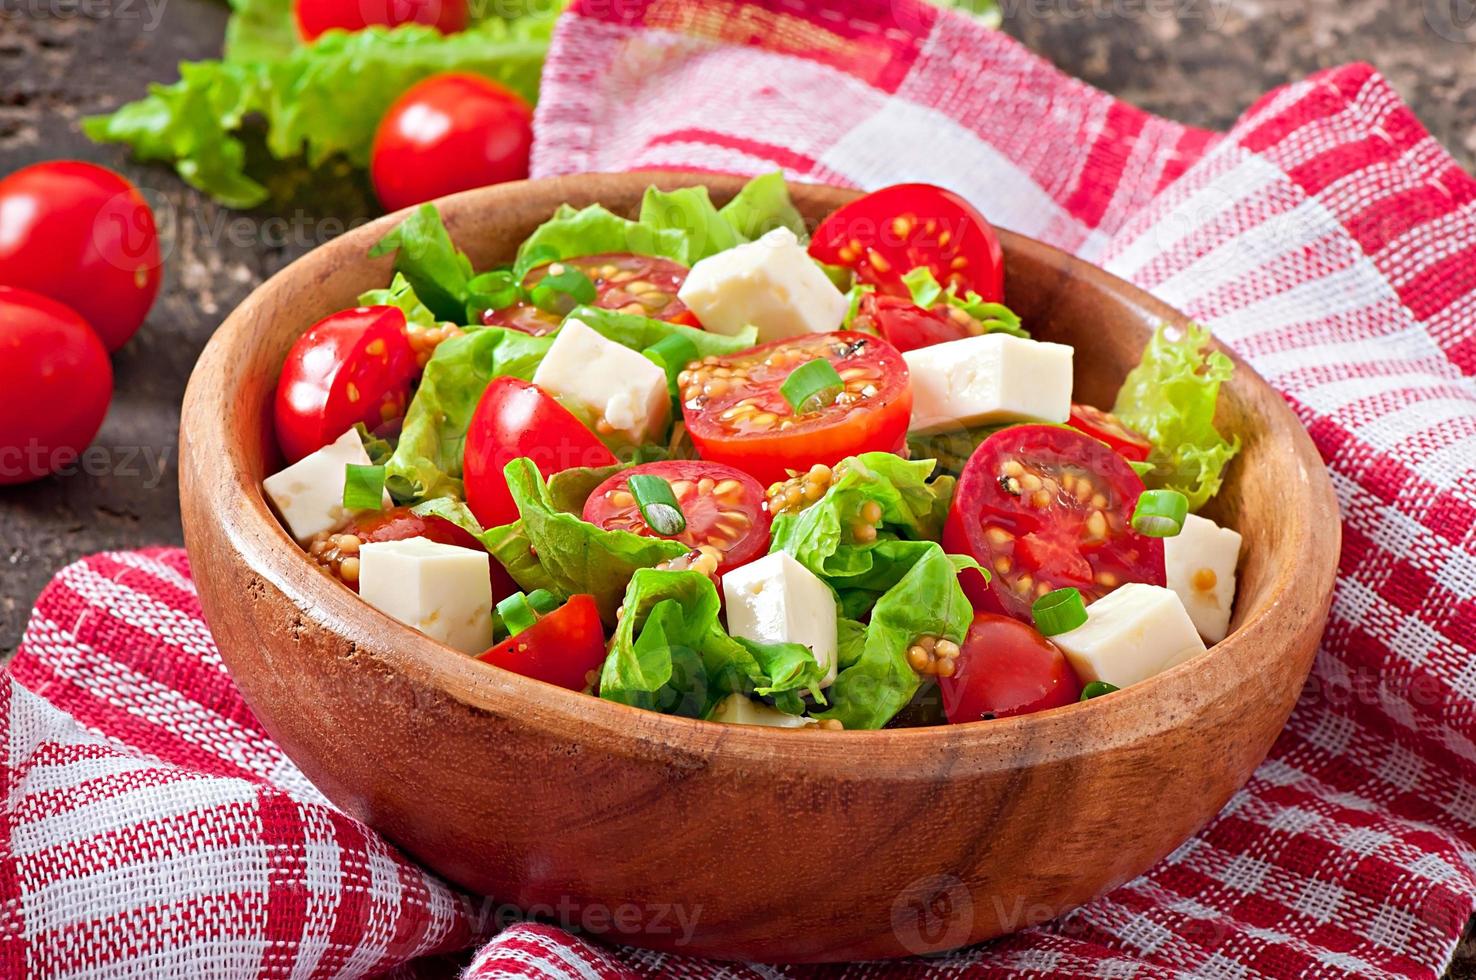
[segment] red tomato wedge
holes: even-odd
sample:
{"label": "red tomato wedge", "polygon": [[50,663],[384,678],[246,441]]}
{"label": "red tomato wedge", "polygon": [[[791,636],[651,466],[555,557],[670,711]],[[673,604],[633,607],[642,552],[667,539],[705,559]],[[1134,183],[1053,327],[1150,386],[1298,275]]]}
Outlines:
{"label": "red tomato wedge", "polygon": [[[345,527],[338,531],[320,535],[309,548],[309,553],[315,560],[352,589],[358,591],[357,574],[343,574],[343,558],[357,556],[357,544],[347,553],[339,546],[344,535],[349,535],[358,539],[358,544],[403,540],[420,537],[441,543],[479,551],[484,550],[483,545],[467,531],[450,521],[435,515],[416,515],[408,505],[385,510],[361,512]],[[494,559],[489,562],[493,597],[503,596],[516,591],[517,587],[500,563]]]}
{"label": "red tomato wedge", "polygon": [[1068,586],[1078,588],[1087,604],[1129,581],[1165,585],[1163,540],[1138,535],[1129,523],[1143,484],[1123,458],[1093,438],[1069,428],[1046,425],[1018,425],[1001,430],[982,442],[968,461],[960,477],[941,541],[948,552],[971,555],[993,575],[987,587],[976,571],[961,572],[960,580],[977,610],[1003,613],[1030,624],[1032,602],[1047,592]]}
{"label": "red tomato wedge", "polygon": [[1068,425],[1107,444],[1120,455],[1129,460],[1141,462],[1147,460],[1152,448],[1147,438],[1127,426],[1112,413],[1084,404],[1072,404]]}
{"label": "red tomato wedge", "polygon": [[927,266],[941,286],[955,285],[962,292],[972,290],[991,303],[1003,301],[1003,254],[997,235],[981,214],[959,195],[940,187],[926,184],[899,184],[869,193],[832,213],[817,229],[808,249],[811,255],[824,263],[851,268],[860,282],[872,284],[885,294],[911,298],[902,277],[915,268]]}
{"label": "red tomato wedge", "polygon": [[764,505],[764,489],[753,477],[735,468],[707,461],[674,460],[640,465],[610,477],[593,491],[583,507],[583,520],[608,530],[622,530],[646,536],[662,537],[647,524],[628,488],[629,478],[640,473],[658,476],[668,481],[686,520],[686,529],[671,538],[694,548],[714,548],[720,555],[716,572],[720,575],[765,554],[769,546],[771,517]]}
{"label": "red tomato wedge", "polygon": [[[564,260],[531,269],[522,283],[528,289],[549,274],[555,264],[579,269],[593,281],[597,296],[593,306],[696,326],[696,318],[676,296],[688,274],[687,267],[668,259],[624,253],[608,253]],[[481,319],[484,325],[508,327],[536,335],[546,334],[557,328],[567,310],[560,313],[544,311],[525,300],[503,309],[486,311]]]}
{"label": "red tomato wedge", "polygon": [[1081,694],[1080,682],[1063,653],[1032,626],[1006,616],[990,613],[976,614],[960,650],[953,675],[938,678],[943,706],[950,723],[960,723],[1027,714],[1077,702]]}
{"label": "red tomato wedge", "polygon": [[[847,331],[788,338],[725,357],[709,357],[680,374],[685,424],[700,457],[739,468],[767,485],[818,463],[833,464],[850,455],[870,451],[897,451],[904,445],[912,406],[911,382],[905,360],[892,344],[870,335]],[[793,370],[817,358],[829,360],[846,386],[834,403],[813,412],[797,413],[784,398],[780,388]]]}
{"label": "red tomato wedge", "polygon": [[599,669],[605,658],[605,637],[594,598],[589,595],[575,595],[553,612],[540,616],[533,625],[496,645],[477,658],[483,662],[575,691],[581,691],[590,686],[590,673]]}
{"label": "red tomato wedge", "polygon": [[466,502],[482,526],[489,529],[517,520],[519,515],[504,478],[505,464],[519,457],[529,457],[544,477],[572,467],[595,467],[613,465],[618,461],[606,446],[570,412],[541,389],[529,383],[509,377],[496,377],[483,393],[468,428],[463,463]]}
{"label": "red tomato wedge", "polygon": [[359,422],[373,429],[404,415],[412,383],[419,370],[405,334],[406,319],[397,307],[377,306],[344,310],[323,319],[298,338],[286,357],[276,391],[275,422],[279,446],[290,464],[327,445]]}
{"label": "red tomato wedge", "polygon": [[863,297],[852,326],[856,330],[876,332],[900,351],[909,351],[945,342],[973,336],[968,315],[957,310],[959,319],[942,308],[925,309],[914,304],[911,300],[883,294],[871,293]]}

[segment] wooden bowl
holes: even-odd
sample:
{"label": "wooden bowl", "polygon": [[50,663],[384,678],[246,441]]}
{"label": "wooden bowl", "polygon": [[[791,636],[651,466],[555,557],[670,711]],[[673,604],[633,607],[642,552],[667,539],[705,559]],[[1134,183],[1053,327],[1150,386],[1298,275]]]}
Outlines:
{"label": "wooden bowl", "polygon": [[[1308,673],[1327,613],[1337,557],[1338,513],[1328,478],[1313,444],[1281,398],[1241,362],[1224,392],[1219,423],[1245,441],[1211,513],[1245,535],[1233,635],[1206,655],[1105,699],[1024,717],[948,727],[862,732],[791,732],[713,724],[655,714],[548,686],[471,660],[387,618],[314,568],[265,505],[260,480],[280,464],[270,433],[272,393],[287,348],[311,323],[388,281],[390,262],[367,260],[366,251],[396,220],[392,216],[346,234],[292,264],[253,293],[219,329],[198,362],[183,407],[181,489],[186,541],[205,614],[231,673],[264,726],[327,797],[449,880],[512,905],[636,945],[724,958],[772,961],[842,961],[942,951],[1041,923],[1146,871],[1209,820],[1260,763],[1284,725]],[[1009,302],[1037,337],[1075,345],[1077,399],[1107,405],[1157,322],[1184,318],[1139,290],[1044,244],[1004,232]],[[645,186],[704,183],[723,201],[739,182],[714,176],[590,175],[505,185],[457,195],[440,202],[449,230],[480,268],[510,258],[517,244],[563,201],[634,214]],[[795,186],[796,204],[814,222],[855,195],[839,188]]]}

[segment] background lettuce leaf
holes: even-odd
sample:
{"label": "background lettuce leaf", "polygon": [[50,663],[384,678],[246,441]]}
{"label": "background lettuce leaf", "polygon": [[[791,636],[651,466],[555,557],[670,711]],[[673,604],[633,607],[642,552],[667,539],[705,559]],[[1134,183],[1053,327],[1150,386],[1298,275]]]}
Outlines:
{"label": "background lettuce leaf", "polygon": [[1207,349],[1213,337],[1207,329],[1194,324],[1183,332],[1165,323],[1154,332],[1139,363],[1126,377],[1112,410],[1125,424],[1147,437],[1153,446],[1149,460],[1155,467],[1143,477],[1147,487],[1176,489],[1187,496],[1191,512],[1199,509],[1220,489],[1224,468],[1240,449],[1239,436],[1228,442],[1213,425],[1220,385],[1232,375],[1233,363],[1224,353]]}

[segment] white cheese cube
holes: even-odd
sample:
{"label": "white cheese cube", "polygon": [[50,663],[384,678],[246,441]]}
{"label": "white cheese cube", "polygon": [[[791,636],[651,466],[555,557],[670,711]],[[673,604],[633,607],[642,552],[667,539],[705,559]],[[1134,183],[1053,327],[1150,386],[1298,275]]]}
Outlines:
{"label": "white cheese cube", "polygon": [[792,642],[807,646],[825,671],[822,687],[831,685],[837,673],[838,626],[834,594],[825,583],[786,552],[776,552],[722,575],[729,634],[764,643]]}
{"label": "white cheese cube", "polygon": [[1178,595],[1201,636],[1209,643],[1218,643],[1227,635],[1236,586],[1236,570],[1242,539],[1237,531],[1220,527],[1211,520],[1190,514],[1180,534],[1164,539],[1164,552],[1168,587]]}
{"label": "white cheese cube", "polygon": [[1049,638],[1065,654],[1083,684],[1098,680],[1121,688],[1137,683],[1187,660],[1206,649],[1177,595],[1168,588],[1132,582],[1121,587],[1087,607],[1088,619],[1081,627]]}
{"label": "white cheese cube", "polygon": [[670,414],[670,398],[665,371],[638,352],[606,338],[581,321],[572,318],[565,320],[532,378],[533,383],[555,397],[578,414],[590,416],[594,422],[604,421],[619,435],[636,445],[660,437]]}
{"label": "white cheese cube", "polygon": [[488,649],[493,642],[492,599],[489,575],[489,555],[485,552],[431,541],[425,537],[367,543],[361,546],[359,584],[361,598],[389,616],[467,654],[476,655]]}
{"label": "white cheese cube", "polygon": [[753,700],[742,694],[732,694],[717,704],[707,720],[721,723],[783,728],[798,728],[810,723],[806,717],[787,714],[769,705]]}
{"label": "white cheese cube", "polygon": [[[371,461],[356,430],[350,429],[333,442],[264,480],[264,491],[294,538],[305,546],[319,533],[336,529],[347,521],[353,512],[346,510],[343,505],[347,464],[370,465]],[[386,492],[381,500],[385,509],[393,505]]]}
{"label": "white cheese cube", "polygon": [[839,329],[849,306],[846,298],[809,256],[790,229],[778,228],[753,241],[700,260],[692,267],[678,294],[681,301],[698,316],[705,330],[730,336],[751,325],[758,329],[758,343],[809,333],[823,333]]}
{"label": "white cheese cube", "polygon": [[1029,421],[1063,423],[1069,418],[1073,383],[1072,370],[1073,349],[1066,345],[1028,340],[1000,332],[952,341],[903,352],[912,379],[913,405],[910,432],[927,434],[989,423]]}

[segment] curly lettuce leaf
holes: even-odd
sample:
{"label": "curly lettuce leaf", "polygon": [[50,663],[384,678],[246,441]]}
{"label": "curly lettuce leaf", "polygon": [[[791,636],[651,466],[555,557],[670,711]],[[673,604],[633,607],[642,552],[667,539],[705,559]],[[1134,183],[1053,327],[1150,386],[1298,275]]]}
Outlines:
{"label": "curly lettuce leaf", "polygon": [[549,220],[537,228],[520,246],[513,268],[514,276],[520,281],[531,268],[553,261],[589,255],[623,252],[679,260],[686,248],[685,232],[673,227],[654,229],[618,215],[598,203],[578,210],[566,204],[560,206]]}
{"label": "curly lettuce leaf", "polygon": [[421,301],[404,275],[396,272],[389,287],[365,291],[358,296],[358,304],[364,306],[396,306],[405,314],[407,322],[420,325],[432,325],[438,322],[436,317]]}
{"label": "curly lettuce leaf", "polygon": [[720,699],[734,693],[773,696],[781,709],[797,715],[803,707],[799,692],[806,691],[823,703],[819,687],[824,671],[807,648],[797,643],[761,644],[730,637],[719,623],[721,604],[712,580],[699,572],[644,569],[634,571],[624,597],[623,612],[601,673],[599,691],[600,697],[656,711],[700,718],[710,713]]}
{"label": "curly lettuce leaf", "polygon": [[743,241],[752,241],[777,228],[789,228],[802,243],[808,240],[808,232],[804,218],[793,204],[782,172],[776,171],[753,177],[718,213],[722,219],[735,230]]}
{"label": "curly lettuce leaf", "polygon": [[1225,467],[1240,449],[1239,436],[1227,441],[1213,425],[1220,385],[1232,375],[1233,363],[1224,353],[1208,349],[1212,336],[1207,329],[1193,324],[1185,332],[1165,323],[1154,332],[1139,363],[1128,375],[1120,389],[1112,411],[1125,424],[1145,436],[1153,446],[1149,461],[1154,468],[1143,476],[1148,487],[1174,489],[1186,494],[1191,512],[1199,509],[1220,490]]}
{"label": "curly lettuce leaf", "polygon": [[911,293],[914,304],[927,310],[941,302],[966,313],[981,325],[981,333],[1006,333],[1024,338],[1029,337],[1018,316],[1004,304],[987,302],[972,289],[959,297],[957,287],[952,283],[945,290],[928,267],[920,265],[901,277]]}

